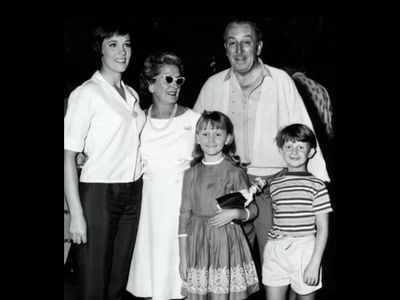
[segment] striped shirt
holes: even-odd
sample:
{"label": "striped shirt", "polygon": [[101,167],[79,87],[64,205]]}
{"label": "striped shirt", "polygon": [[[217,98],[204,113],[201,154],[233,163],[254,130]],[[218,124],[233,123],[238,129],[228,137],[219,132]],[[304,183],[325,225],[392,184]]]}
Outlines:
{"label": "striped shirt", "polygon": [[323,181],[319,179],[307,172],[288,172],[285,176],[277,178],[271,182],[270,190],[272,199],[273,217],[273,223],[272,228],[268,234],[268,239],[275,239],[284,236],[293,236],[297,237],[311,235],[316,233],[316,214],[328,213],[332,211],[330,200],[327,188]]}

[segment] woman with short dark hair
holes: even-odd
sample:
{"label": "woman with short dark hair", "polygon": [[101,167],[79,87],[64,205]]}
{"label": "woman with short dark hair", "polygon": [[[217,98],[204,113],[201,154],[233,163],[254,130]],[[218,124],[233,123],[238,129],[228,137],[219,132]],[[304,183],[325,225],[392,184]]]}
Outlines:
{"label": "woman with short dark hair", "polygon": [[[126,286],[130,262],[134,247],[140,213],[142,184],[139,150],[139,135],[145,123],[145,116],[139,105],[138,93],[122,81],[122,75],[128,67],[131,56],[131,37],[128,30],[114,23],[100,24],[94,32],[94,49],[101,59],[101,67],[91,78],[72,91],[68,100],[68,106],[64,122],[64,189],[70,212],[70,232],[72,241],[77,244],[78,274],[81,300],[94,299],[120,300]],[[79,180],[75,161],[76,155],[82,151],[87,157],[87,162],[83,165]]]}

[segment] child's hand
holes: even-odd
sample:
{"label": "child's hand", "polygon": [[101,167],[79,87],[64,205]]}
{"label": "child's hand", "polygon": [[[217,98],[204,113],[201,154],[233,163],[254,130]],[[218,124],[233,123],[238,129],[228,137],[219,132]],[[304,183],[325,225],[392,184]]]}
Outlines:
{"label": "child's hand", "polygon": [[252,193],[248,190],[244,189],[246,190],[241,190],[239,191],[246,200],[245,205],[244,203],[244,207],[247,207],[253,200],[253,193]]}
{"label": "child's hand", "polygon": [[181,259],[179,265],[179,270],[180,276],[183,281],[186,281],[187,279],[187,263],[186,259]]}
{"label": "child's hand", "polygon": [[233,220],[239,218],[239,214],[237,209],[221,209],[217,211],[213,217],[209,219],[208,224],[213,227],[220,227],[225,225],[229,223]]}
{"label": "child's hand", "polygon": [[314,286],[318,284],[319,280],[319,275],[320,265],[318,264],[313,264],[311,261],[310,264],[305,268],[303,276],[303,280],[307,285]]}

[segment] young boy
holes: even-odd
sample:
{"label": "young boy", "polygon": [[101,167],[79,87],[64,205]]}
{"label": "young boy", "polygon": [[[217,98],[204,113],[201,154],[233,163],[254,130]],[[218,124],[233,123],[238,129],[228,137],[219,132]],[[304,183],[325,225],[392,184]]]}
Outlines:
{"label": "young boy", "polygon": [[284,300],[289,284],[297,295],[298,299],[314,299],[316,290],[321,289],[321,261],[328,237],[328,213],[332,211],[328,192],[324,183],[307,171],[307,162],[316,152],[316,138],[311,129],[302,124],[292,124],[279,130],[275,140],[283,159],[289,171],[283,176],[275,179],[271,182],[270,188],[273,210],[273,225],[268,235],[268,240],[263,253],[264,260],[262,272],[262,281],[266,288],[267,300]]}

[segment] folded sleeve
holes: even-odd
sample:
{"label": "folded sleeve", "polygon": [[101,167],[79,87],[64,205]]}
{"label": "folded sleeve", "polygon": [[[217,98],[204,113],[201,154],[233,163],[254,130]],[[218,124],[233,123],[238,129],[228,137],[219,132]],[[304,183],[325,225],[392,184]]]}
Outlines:
{"label": "folded sleeve", "polygon": [[90,125],[92,112],[92,96],[89,90],[85,88],[76,88],[71,94],[68,100],[68,105],[66,114],[64,120],[64,149],[77,152],[81,152],[84,148],[84,144]]}
{"label": "folded sleeve", "polygon": [[325,185],[322,182],[322,188],[317,191],[314,197],[313,208],[313,210],[315,214],[328,213],[333,211],[330,201],[330,199],[328,191]]}
{"label": "folded sleeve", "polygon": [[[236,185],[237,185],[237,189],[235,190],[239,191],[244,189],[248,189],[250,185],[249,179],[247,174],[246,173],[243,169],[239,169]],[[249,216],[247,220],[245,222],[249,221],[253,219],[257,216],[258,210],[257,205],[255,205],[254,200],[247,206],[247,208],[249,211]]]}

